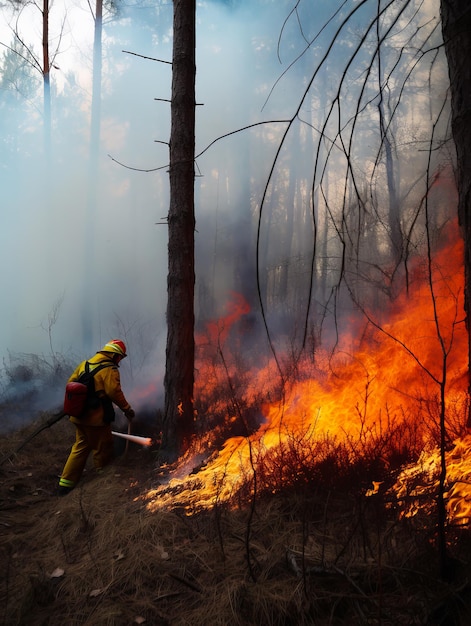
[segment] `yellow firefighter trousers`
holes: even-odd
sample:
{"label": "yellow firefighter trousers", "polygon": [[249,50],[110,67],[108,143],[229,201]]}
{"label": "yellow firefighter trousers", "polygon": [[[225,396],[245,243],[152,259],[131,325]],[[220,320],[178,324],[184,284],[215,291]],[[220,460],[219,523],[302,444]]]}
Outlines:
{"label": "yellow firefighter trousers", "polygon": [[89,456],[93,451],[93,461],[96,469],[101,469],[111,462],[113,458],[113,438],[109,424],[101,426],[94,426],[76,425],[76,438],[60,478],[59,485],[65,487],[72,489],[78,482],[82,474]]}

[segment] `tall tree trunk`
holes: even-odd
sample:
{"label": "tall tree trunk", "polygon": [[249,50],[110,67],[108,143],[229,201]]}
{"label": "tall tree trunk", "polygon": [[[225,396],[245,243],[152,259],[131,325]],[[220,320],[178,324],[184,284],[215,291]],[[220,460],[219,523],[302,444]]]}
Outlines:
{"label": "tall tree trunk", "polygon": [[[468,0],[441,0],[442,30],[449,71],[452,111],[452,130],[456,151],[457,163],[458,215],[464,239],[465,306],[468,334],[468,386],[471,390],[471,373],[470,369],[471,349],[470,337],[471,289],[471,156],[469,145],[471,138],[471,68],[469,61],[471,50],[471,39],[469,35],[471,27],[471,6]],[[453,575],[447,555],[445,530],[446,526],[446,510],[444,497],[446,476],[445,447],[445,415],[443,410],[440,420],[441,440],[441,469],[438,498],[439,518],[439,544],[441,573],[443,578],[450,579]],[[470,412],[466,421],[471,426]],[[445,407],[444,396],[441,405]],[[442,385],[442,396],[444,393],[444,384]],[[444,367],[444,382],[446,372]]]}
{"label": "tall tree trunk", "polygon": [[43,62],[43,86],[44,108],[44,146],[47,172],[51,171],[49,167],[51,158],[51,104],[50,81],[50,69],[49,46],[49,0],[43,0],[42,23],[42,40]]}
{"label": "tall tree trunk", "polygon": [[93,70],[90,134],[89,159],[87,201],[85,220],[85,227],[84,274],[85,278],[83,286],[84,300],[87,304],[82,311],[82,331],[84,348],[88,351],[92,349],[95,341],[93,320],[97,318],[97,308],[96,294],[92,292],[92,282],[86,278],[92,275],[95,255],[95,237],[94,218],[96,211],[99,174],[99,158],[101,115],[102,52],[103,8],[103,0],[96,0],[94,27]]}
{"label": "tall tree trunk", "polygon": [[[393,134],[390,127],[391,120],[390,116],[386,117],[385,110],[385,98],[388,99],[389,88],[385,86],[387,83],[387,76],[384,75],[383,68],[383,52],[381,44],[380,21],[378,19],[376,24],[377,46],[378,82],[379,97],[377,106],[379,117],[380,134],[384,150],[388,197],[389,201],[388,216],[390,236],[393,259],[397,266],[401,261],[403,256],[403,236],[401,226],[399,201],[395,170],[394,148],[391,135]],[[388,47],[384,46],[386,56],[388,53]],[[390,108],[386,100],[386,107],[389,111]]]}
{"label": "tall tree trunk", "polygon": [[[441,0],[441,8],[442,28],[449,71],[452,109],[452,129],[457,159],[458,213],[465,245],[465,256],[464,260],[465,274],[465,308],[467,320],[468,336],[468,360],[469,388],[471,393],[471,345],[470,336],[471,326],[470,322],[471,318],[471,152],[469,148],[471,140],[471,65],[469,61],[471,54],[471,5],[469,0]],[[471,426],[471,412],[468,416],[468,426]]]}
{"label": "tall tree trunk", "polygon": [[170,152],[170,202],[168,218],[168,280],[166,368],[164,382],[165,394],[164,434],[167,448],[182,451],[186,449],[193,430],[194,353],[194,286],[195,282],[194,259],[194,232],[195,224],[194,201],[195,105],[195,34],[196,0],[174,0],[172,90]]}

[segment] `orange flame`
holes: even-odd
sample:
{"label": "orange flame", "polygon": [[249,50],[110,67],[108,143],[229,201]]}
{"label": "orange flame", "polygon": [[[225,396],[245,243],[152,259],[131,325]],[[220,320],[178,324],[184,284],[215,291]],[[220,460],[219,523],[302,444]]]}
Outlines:
{"label": "orange flame", "polygon": [[[207,331],[207,335],[211,344],[216,345],[223,345],[227,339],[228,333],[233,325],[241,316],[250,312],[250,307],[243,296],[232,291],[232,298],[230,308],[227,315],[214,322],[209,322],[206,327]],[[196,341],[201,344],[202,340],[202,335]]]}

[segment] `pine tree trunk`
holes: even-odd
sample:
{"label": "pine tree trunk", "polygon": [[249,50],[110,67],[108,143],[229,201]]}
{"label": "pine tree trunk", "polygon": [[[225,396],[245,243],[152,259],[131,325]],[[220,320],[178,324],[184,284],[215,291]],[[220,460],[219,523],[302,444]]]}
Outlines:
{"label": "pine tree trunk", "polygon": [[[471,139],[471,68],[469,61],[471,50],[471,39],[469,35],[471,27],[471,7],[468,0],[441,0],[442,29],[449,71],[452,111],[452,130],[456,151],[457,164],[458,214],[464,240],[465,298],[465,305],[468,333],[468,381],[471,382],[470,362],[471,354],[471,345],[469,341],[471,302],[471,217],[470,213],[471,193],[471,154],[469,150],[469,143]],[[446,546],[446,512],[445,497],[446,475],[445,440],[446,431],[444,385],[442,385],[442,412],[440,416],[441,446],[441,469],[438,498],[438,534],[441,578],[451,581],[453,573]],[[470,417],[468,413],[468,425],[471,425]]]}
{"label": "pine tree trunk", "polygon": [[46,163],[50,166],[51,156],[51,103],[50,80],[49,38],[49,0],[43,0],[42,23],[42,40],[43,62],[43,86],[44,108],[44,137],[45,155]]}
{"label": "pine tree trunk", "polygon": [[[458,213],[465,245],[465,304],[468,332],[470,338],[471,326],[470,322],[471,318],[471,152],[469,148],[471,140],[471,65],[469,61],[471,54],[471,39],[469,34],[471,30],[471,6],[468,0],[441,0],[442,29],[449,69],[452,109],[452,129],[457,159],[457,178],[459,202]],[[470,392],[471,390],[471,343],[468,343],[469,372]],[[468,425],[471,425],[470,415],[468,415]]]}
{"label": "pine tree trunk", "polygon": [[167,334],[165,384],[164,444],[167,449],[184,452],[193,430],[194,344],[194,230],[195,226],[194,199],[195,102],[195,24],[196,0],[174,0],[173,49],[170,154],[170,203],[168,219],[168,273]]}

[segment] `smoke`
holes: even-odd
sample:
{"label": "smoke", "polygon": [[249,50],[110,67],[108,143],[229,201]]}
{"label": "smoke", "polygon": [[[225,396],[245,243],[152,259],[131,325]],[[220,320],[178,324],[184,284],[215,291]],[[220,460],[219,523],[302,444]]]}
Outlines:
{"label": "smoke", "polygon": [[[96,205],[91,228],[86,219],[88,183],[93,23],[86,4],[72,9],[65,0],[53,6],[55,37],[64,14],[67,28],[52,74],[52,157],[49,165],[44,161],[40,80],[34,94],[2,104],[0,174],[2,201],[0,231],[3,283],[0,335],[0,356],[8,361],[8,354],[64,355],[77,360],[87,357],[113,336],[127,341],[130,358],[122,364],[122,385],[133,404],[133,393],[143,405],[161,401],[165,360],[168,181],[167,166],[170,125],[171,65],[156,60],[171,61],[172,3],[149,8],[139,5],[122,8],[119,16],[104,23],[101,128]],[[328,104],[345,68],[345,57],[355,46],[377,3],[358,13],[348,29],[343,29],[328,62],[321,67],[311,95],[303,101],[312,68],[320,62],[352,2],[337,13],[331,2],[300,2],[294,14],[290,2],[241,2],[199,2],[197,12],[197,109],[196,250],[197,268],[196,307],[198,323],[220,316],[234,291],[244,295],[257,321],[250,324],[262,330],[256,269],[257,243],[262,277],[262,296],[273,335],[284,337],[294,331],[299,338],[309,298],[313,228],[309,229],[316,150],[330,162],[322,180],[318,171],[314,186],[324,215],[332,211],[335,200],[341,207],[348,166],[365,177],[371,176],[380,140],[372,106],[360,121],[365,140],[347,164],[335,128],[349,126],[368,61],[360,54],[340,96],[345,113],[328,116]],[[324,264],[315,268],[313,296],[323,318],[329,307],[328,294],[337,281],[339,249],[331,237]],[[416,99],[415,108],[405,107],[410,133],[426,139],[425,112]],[[294,116],[294,122],[262,204],[267,181],[287,123]],[[40,52],[38,16],[34,17],[35,28],[28,30],[28,41]],[[92,346],[84,336],[83,321],[85,311],[93,321]],[[419,23],[426,23],[435,3],[424,4]],[[416,144],[410,161],[423,170],[423,161]],[[406,196],[412,207],[424,189],[417,187]],[[319,208],[318,228],[328,228]],[[8,44],[9,34],[4,29],[1,40]],[[324,30],[320,27],[333,14],[334,18]],[[407,26],[407,14],[396,30]],[[255,125],[215,142],[219,137]],[[261,239],[257,241],[260,211]],[[322,142],[318,132],[325,124]],[[407,182],[416,174],[407,172]]]}

